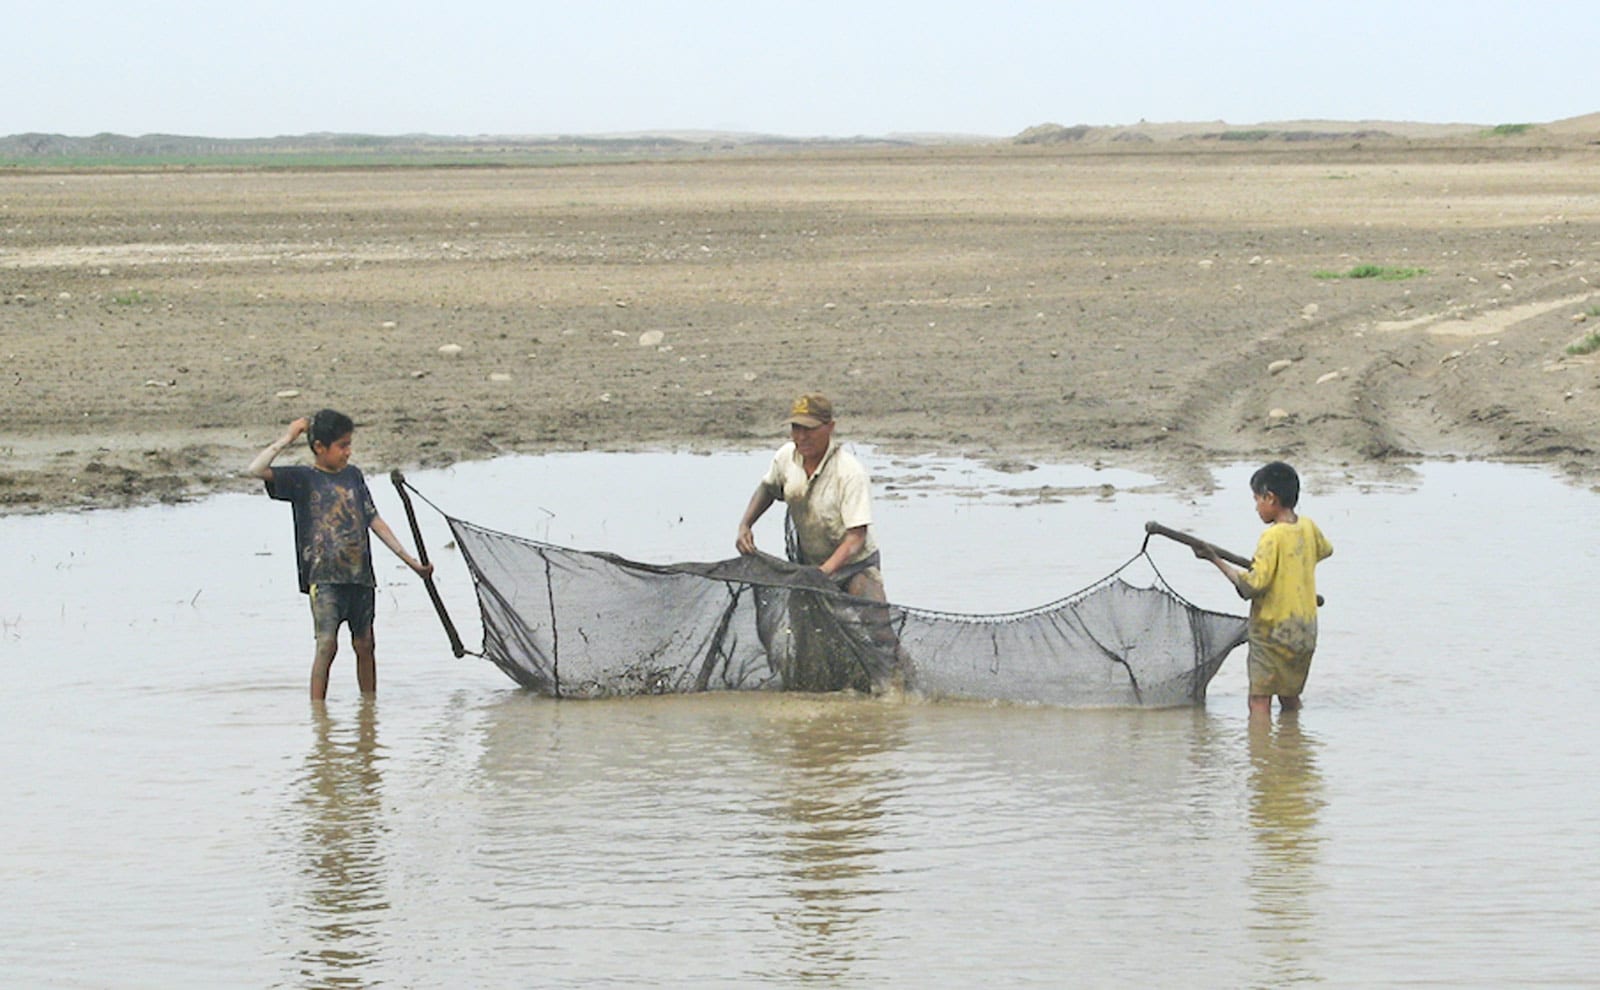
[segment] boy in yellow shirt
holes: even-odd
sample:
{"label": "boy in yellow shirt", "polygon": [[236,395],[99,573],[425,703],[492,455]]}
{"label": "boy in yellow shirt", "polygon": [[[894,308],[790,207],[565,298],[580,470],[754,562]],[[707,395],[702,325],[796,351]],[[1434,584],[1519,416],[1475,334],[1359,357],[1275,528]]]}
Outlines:
{"label": "boy in yellow shirt", "polygon": [[1314,571],[1317,563],[1333,554],[1331,544],[1312,520],[1296,513],[1300,487],[1298,475],[1290,465],[1275,461],[1256,471],[1249,480],[1258,516],[1268,528],[1262,533],[1249,570],[1239,570],[1217,557],[1214,548],[1196,549],[1196,555],[1209,560],[1232,582],[1241,597],[1251,601],[1248,635],[1249,706],[1251,713],[1270,713],[1272,695],[1277,694],[1282,711],[1297,711],[1317,641],[1317,596]]}

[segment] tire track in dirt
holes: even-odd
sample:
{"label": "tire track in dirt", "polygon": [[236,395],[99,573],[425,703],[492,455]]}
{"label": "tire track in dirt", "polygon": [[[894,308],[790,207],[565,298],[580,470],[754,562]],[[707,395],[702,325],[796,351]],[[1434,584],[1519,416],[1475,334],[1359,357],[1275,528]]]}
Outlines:
{"label": "tire track in dirt", "polygon": [[[1554,405],[1596,399],[1594,360],[1563,354],[1570,311],[1593,298],[1581,276],[1548,283],[1514,306],[1472,312],[1466,307],[1440,307],[1403,321],[1375,321],[1366,310],[1334,314],[1307,327],[1281,325],[1249,344],[1212,358],[1190,377],[1190,391],[1175,416],[1217,451],[1242,456],[1337,456],[1353,452],[1374,462],[1460,456],[1547,460],[1582,459],[1594,456],[1596,446],[1588,432],[1570,427]],[[1565,387],[1559,373],[1576,369],[1576,387]],[[1272,408],[1287,414],[1274,420]]]}

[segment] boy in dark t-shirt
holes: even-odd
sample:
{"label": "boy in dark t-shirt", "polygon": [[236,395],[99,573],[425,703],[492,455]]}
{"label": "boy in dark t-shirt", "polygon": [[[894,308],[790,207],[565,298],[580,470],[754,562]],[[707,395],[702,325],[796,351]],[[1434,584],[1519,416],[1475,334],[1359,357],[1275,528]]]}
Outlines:
{"label": "boy in dark t-shirt", "polygon": [[[350,418],[332,410],[321,410],[313,417],[294,420],[283,437],[259,453],[246,472],[264,481],[269,497],[292,503],[299,589],[310,596],[316,643],[309,693],[314,700],[325,700],[331,664],[337,651],[337,627],[347,624],[355,653],[358,686],[362,694],[376,693],[374,616],[376,582],[372,565],[369,530],[420,576],[428,576],[433,570],[410,555],[377,512],[361,471],[350,463],[354,425]],[[271,467],[274,457],[305,433],[315,461],[312,466]]]}

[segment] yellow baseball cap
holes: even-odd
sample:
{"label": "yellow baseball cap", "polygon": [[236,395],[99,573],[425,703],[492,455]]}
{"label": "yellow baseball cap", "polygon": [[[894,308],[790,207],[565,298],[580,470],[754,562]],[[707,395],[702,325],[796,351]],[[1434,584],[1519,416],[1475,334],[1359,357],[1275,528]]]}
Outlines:
{"label": "yellow baseball cap", "polygon": [[822,394],[808,393],[800,396],[795,400],[791,408],[787,423],[808,428],[814,428],[832,422],[834,417],[832,403]]}

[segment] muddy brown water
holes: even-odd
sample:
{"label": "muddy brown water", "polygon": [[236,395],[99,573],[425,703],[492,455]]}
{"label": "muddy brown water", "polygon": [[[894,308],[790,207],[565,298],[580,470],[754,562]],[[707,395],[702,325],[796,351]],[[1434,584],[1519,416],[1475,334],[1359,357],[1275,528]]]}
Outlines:
{"label": "muddy brown water", "polygon": [[[324,710],[306,702],[310,619],[295,586],[287,508],[258,495],[230,495],[182,506],[0,519],[0,729],[8,797],[0,806],[0,983],[34,987],[397,986],[905,986],[1044,985],[1343,986],[1588,984],[1600,955],[1600,801],[1590,783],[1600,736],[1592,596],[1600,581],[1600,495],[1527,467],[1427,464],[1397,482],[1309,472],[1304,507],[1338,547],[1318,575],[1328,604],[1304,714],[1252,725],[1245,715],[1243,653],[1225,663],[1203,708],[1165,711],[1092,711],[805,696],[728,695],[568,703],[528,696],[483,660],[453,658],[421,588],[380,546],[379,696],[359,701],[346,646]],[[861,450],[876,479],[878,525],[890,595],[911,605],[989,612],[1045,602],[1101,577],[1136,553],[1148,518],[1248,551],[1257,531],[1242,466],[1219,469],[1217,490],[1173,495],[1134,473],[1065,466],[1013,472],[938,458],[896,458]],[[653,454],[526,457],[412,475],[417,488],[457,515],[514,532],[655,561],[720,558],[767,454]],[[419,507],[443,594],[471,646],[477,631],[467,578],[436,513]],[[1156,567],[1197,604],[1238,609],[1219,577],[1175,544],[1153,544]],[[385,478],[373,479],[380,510],[403,533],[405,516]],[[774,517],[757,534],[768,549],[782,545]]]}

